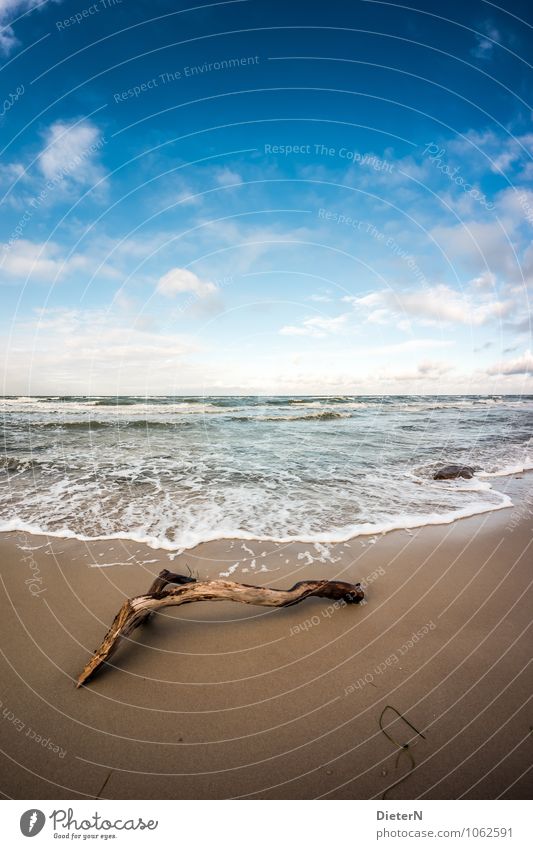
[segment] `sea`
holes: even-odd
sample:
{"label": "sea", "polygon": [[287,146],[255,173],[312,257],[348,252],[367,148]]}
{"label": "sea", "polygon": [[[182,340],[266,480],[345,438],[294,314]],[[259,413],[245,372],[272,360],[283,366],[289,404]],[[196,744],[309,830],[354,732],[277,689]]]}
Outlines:
{"label": "sea", "polygon": [[[5,397],[1,398],[2,448],[0,459],[0,531],[14,531],[85,540],[126,538],[172,552],[184,551],[206,541],[229,538],[283,542],[332,543],[403,528],[442,523],[511,506],[503,478],[533,468],[533,396],[410,396],[266,397],[262,396],[144,397]],[[477,469],[474,478],[438,482],[432,478],[438,466],[449,463],[469,464]]]}

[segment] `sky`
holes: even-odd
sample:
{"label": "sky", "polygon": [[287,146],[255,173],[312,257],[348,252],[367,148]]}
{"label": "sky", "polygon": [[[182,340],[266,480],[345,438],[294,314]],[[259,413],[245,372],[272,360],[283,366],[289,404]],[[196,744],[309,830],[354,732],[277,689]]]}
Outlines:
{"label": "sky", "polygon": [[246,0],[201,4],[146,0],[0,0],[0,331],[1,395],[355,394],[533,393],[530,296],[533,288],[533,209],[532,14],[529,2],[413,0],[418,6],[373,0],[319,3]]}

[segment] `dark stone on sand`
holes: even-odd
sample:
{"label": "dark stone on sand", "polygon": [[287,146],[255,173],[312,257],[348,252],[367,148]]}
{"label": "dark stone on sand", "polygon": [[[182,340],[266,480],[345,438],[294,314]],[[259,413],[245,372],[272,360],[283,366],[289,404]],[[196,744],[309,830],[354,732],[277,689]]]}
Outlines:
{"label": "dark stone on sand", "polygon": [[474,468],[466,465],[451,464],[442,467],[436,471],[433,477],[436,480],[446,480],[460,478],[464,478],[469,479],[473,477],[474,473]]}

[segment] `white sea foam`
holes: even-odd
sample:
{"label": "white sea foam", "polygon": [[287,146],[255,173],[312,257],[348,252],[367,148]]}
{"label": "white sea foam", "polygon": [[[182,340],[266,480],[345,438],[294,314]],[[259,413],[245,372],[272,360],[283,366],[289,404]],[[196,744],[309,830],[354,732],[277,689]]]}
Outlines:
{"label": "white sea foam", "polygon": [[483,478],[490,478],[505,477],[524,473],[524,472],[533,470],[533,461],[528,456],[525,461],[521,463],[503,466],[495,471],[483,471],[479,473]]}
{"label": "white sea foam", "polygon": [[[222,530],[218,527],[183,533],[179,540],[170,540],[164,537],[157,537],[147,533],[124,530],[120,532],[92,536],[75,532],[68,528],[51,531],[38,525],[25,522],[16,518],[0,523],[0,532],[22,531],[31,534],[56,538],[75,539],[86,542],[123,539],[133,541],[155,549],[161,549],[177,553],[193,548],[202,543],[230,539],[253,540],[283,544],[300,542],[305,543],[332,544],[345,542],[360,536],[373,536],[397,530],[407,530],[432,525],[443,525],[450,524],[458,519],[470,517],[514,506],[511,498],[504,493],[494,493],[500,496],[500,500],[495,503],[474,502],[467,507],[461,508],[445,513],[432,513],[416,515],[405,514],[397,516],[388,521],[348,525],[337,529],[332,529],[311,533],[290,533],[279,535],[264,535],[258,527],[257,532],[244,530],[240,527]],[[324,557],[313,558],[310,554],[311,562],[315,560],[326,562]],[[232,574],[239,564],[232,566],[226,576]]]}

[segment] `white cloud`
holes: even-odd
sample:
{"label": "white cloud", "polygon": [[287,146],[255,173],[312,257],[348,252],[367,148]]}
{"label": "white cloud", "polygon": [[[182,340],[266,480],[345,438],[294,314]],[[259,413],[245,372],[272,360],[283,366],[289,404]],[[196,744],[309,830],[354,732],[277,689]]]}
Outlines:
{"label": "white cloud", "polygon": [[463,294],[443,285],[438,285],[430,289],[413,292],[397,292],[389,290],[374,292],[362,297],[350,299],[354,305],[370,310],[366,319],[372,323],[385,323],[403,315],[421,319],[430,323],[440,322],[478,326],[508,315],[515,305],[510,301],[488,300],[475,303],[469,294]]}
{"label": "white cloud", "polygon": [[200,298],[204,298],[213,295],[218,291],[217,287],[214,283],[202,280],[195,274],[189,270],[184,268],[174,267],[159,279],[157,286],[157,290],[160,294],[170,297],[180,293],[191,293]]}
{"label": "white cloud", "polygon": [[93,185],[105,176],[105,172],[99,162],[99,152],[105,142],[98,128],[91,121],[85,120],[80,122],[68,121],[57,121],[48,127],[44,134],[45,145],[38,158],[38,167],[45,179],[59,182],[67,187],[74,185],[77,187]]}
{"label": "white cloud", "polygon": [[328,335],[335,333],[343,328],[349,318],[349,314],[345,313],[333,318],[317,317],[308,318],[299,325],[287,325],[282,327],[279,331],[280,335],[295,336],[310,336],[316,338],[323,338]]}
{"label": "white cloud", "polygon": [[514,137],[503,140],[498,136],[499,153],[495,153],[492,158],[492,163],[491,167],[494,172],[500,171],[504,173],[508,171],[510,167],[525,159],[527,164],[527,158],[533,147],[533,134],[529,133],[521,136]]}
{"label": "white cloud", "polygon": [[488,369],[488,374],[493,375],[533,375],[533,355],[529,349],[524,354],[512,360],[503,361],[495,365]]}
{"label": "white cloud", "polygon": [[20,17],[37,6],[43,5],[43,0],[0,0],[0,50],[4,55],[8,55],[19,43],[14,31],[12,24]]}
{"label": "white cloud", "polygon": [[499,216],[504,216],[514,226],[520,225],[526,222],[530,227],[533,222],[533,190],[522,185],[515,184],[515,185],[498,193],[496,200],[496,204]]}
{"label": "white cloud", "polygon": [[400,382],[407,381],[435,381],[440,379],[451,371],[453,367],[446,362],[425,360],[418,364],[414,371],[392,371],[386,376]]}
{"label": "white cloud", "polygon": [[479,274],[479,268],[484,266],[490,268],[494,272],[506,277],[516,276],[518,269],[518,265],[513,246],[512,236],[497,222],[485,222],[470,220],[455,226],[437,226],[432,229],[431,235],[443,250],[447,259],[453,266],[467,269],[475,274]]}
{"label": "white cloud", "polygon": [[446,340],[430,338],[421,338],[417,339],[412,339],[402,342],[389,344],[376,347],[368,347],[359,351],[358,354],[377,356],[377,355],[403,353],[423,349],[445,348],[455,346],[455,341],[450,339]]}
{"label": "white cloud", "polygon": [[533,241],[525,251],[522,258],[522,272],[524,279],[525,284],[529,286],[533,285]]}
{"label": "white cloud", "polygon": [[79,254],[73,255],[67,259],[62,255],[60,247],[56,243],[50,242],[42,244],[20,239],[11,245],[4,245],[0,257],[0,284],[3,277],[18,279],[25,279],[30,277],[37,280],[50,281],[71,271],[86,266],[86,259]]}
{"label": "white cloud", "polygon": [[7,390],[17,392],[30,390],[38,392],[85,394],[116,392],[120,394],[170,392],[184,379],[184,369],[189,367],[191,376],[195,376],[195,369],[186,359],[199,350],[198,342],[185,335],[165,332],[160,328],[147,329],[133,317],[126,318],[108,310],[87,310],[59,308],[41,310],[33,321],[15,326],[12,340],[0,339],[0,362],[4,365]]}
{"label": "white cloud", "polygon": [[[53,203],[79,197],[81,189],[91,189],[100,196],[105,194],[108,188],[105,180],[106,172],[101,163],[100,156],[106,140],[96,125],[87,119],[79,121],[55,121],[42,132],[42,149],[36,154],[31,152],[31,159],[25,155],[22,160],[0,165],[0,184],[8,190],[5,202],[31,216],[34,210],[45,208]],[[13,191],[17,183],[17,190]]]}
{"label": "white cloud", "polygon": [[488,21],[483,27],[484,35],[476,35],[475,37],[477,42],[474,48],[472,48],[471,52],[476,58],[487,59],[491,57],[495,44],[500,42],[501,38],[500,32]]}
{"label": "white cloud", "polygon": [[240,185],[243,181],[241,175],[227,167],[225,167],[217,171],[215,175],[216,182],[221,186]]}
{"label": "white cloud", "polygon": [[[463,165],[468,167],[469,173],[480,176],[489,169],[495,173],[506,173],[512,168],[519,168],[522,173],[530,161],[530,157],[533,147],[533,132],[525,133],[521,135],[515,135],[511,132],[503,134],[489,129],[483,130],[471,130],[465,134],[450,141],[448,146],[451,152],[457,156],[461,157]],[[505,191],[515,191],[511,189]]]}
{"label": "white cloud", "polygon": [[8,163],[0,165],[0,183],[4,186],[8,187],[17,180],[23,179],[26,173],[25,169],[22,163],[18,162]]}
{"label": "white cloud", "polygon": [[480,290],[491,290],[495,288],[496,284],[496,278],[494,274],[489,271],[485,271],[476,277],[470,280],[468,285]]}

